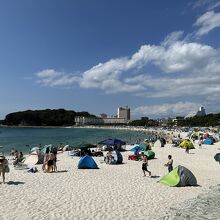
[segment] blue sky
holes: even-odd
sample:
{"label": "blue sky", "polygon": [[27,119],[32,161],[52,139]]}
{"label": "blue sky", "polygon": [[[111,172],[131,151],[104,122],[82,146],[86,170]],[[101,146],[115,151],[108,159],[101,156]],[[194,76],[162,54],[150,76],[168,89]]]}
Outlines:
{"label": "blue sky", "polygon": [[107,113],[109,115],[115,115],[118,106],[130,106],[132,113],[132,118],[147,116],[151,118],[185,115],[201,106],[205,106],[207,112],[220,112],[220,1],[214,0],[184,1],[171,0],[167,1],[161,0],[119,0],[40,0],[36,1],[24,0],[17,1],[1,0],[0,15],[0,77],[1,81],[0,92],[0,118],[11,112],[30,109],[63,108],[79,111],[88,111],[93,114]]}

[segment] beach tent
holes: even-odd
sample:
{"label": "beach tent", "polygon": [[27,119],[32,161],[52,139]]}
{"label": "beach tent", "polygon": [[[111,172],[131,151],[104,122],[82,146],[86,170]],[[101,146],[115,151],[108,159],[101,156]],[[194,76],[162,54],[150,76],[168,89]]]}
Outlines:
{"label": "beach tent", "polygon": [[208,138],[202,141],[204,142],[201,143],[208,145],[212,145],[213,143],[213,139],[212,138]]}
{"label": "beach tent", "polygon": [[199,136],[198,132],[193,132],[191,136],[191,140],[192,139],[198,140]]}
{"label": "beach tent", "polygon": [[46,153],[46,149],[49,148],[49,152],[51,152],[56,153],[58,149],[56,148],[58,147],[56,147],[51,144],[47,145],[46,144],[42,150],[41,148],[41,152],[45,154]]}
{"label": "beach tent", "polygon": [[39,164],[43,164],[44,156],[43,154],[39,153],[35,155],[32,154],[27,157],[26,158],[24,162],[24,164],[28,165],[28,167],[32,167],[34,165]]}
{"label": "beach tent", "polygon": [[215,160],[220,163],[220,153],[217,153],[214,157]]}
{"label": "beach tent", "polygon": [[139,146],[135,146],[135,147],[130,150],[130,151],[134,152],[139,151],[143,151],[144,149],[144,148]]}
{"label": "beach tent", "polygon": [[150,144],[147,142],[143,142],[145,143],[141,143],[140,142],[139,147],[141,147],[146,151],[150,149]]}
{"label": "beach tent", "polygon": [[30,151],[31,153],[34,152],[40,151],[40,148],[38,147],[33,147]]}
{"label": "beach tent", "polygon": [[181,147],[179,148],[184,148],[185,149],[188,144],[188,149],[195,149],[194,145],[193,144],[190,140],[186,139],[184,140],[183,140],[179,146]]}
{"label": "beach tent", "polygon": [[213,137],[214,141],[217,142],[220,140],[220,138],[218,134],[214,134]]}
{"label": "beach tent", "polygon": [[119,151],[115,150],[116,151],[112,151],[111,155],[114,159],[114,164],[122,164],[123,160],[123,156],[122,155]]}
{"label": "beach tent", "polygon": [[183,187],[186,186],[197,186],[197,182],[196,178],[190,170],[183,166],[180,165],[174,169],[169,173],[160,179],[159,182],[169,186]]}
{"label": "beach tent", "polygon": [[161,147],[162,145],[160,140],[158,139],[154,144],[153,146],[156,147]]}
{"label": "beach tent", "polygon": [[148,151],[144,151],[144,155],[146,155],[148,159],[154,159],[155,157],[155,153],[151,150],[146,150]]}
{"label": "beach tent", "polygon": [[78,165],[78,169],[98,169],[98,167],[96,163],[93,158],[87,155],[85,156],[80,158]]}

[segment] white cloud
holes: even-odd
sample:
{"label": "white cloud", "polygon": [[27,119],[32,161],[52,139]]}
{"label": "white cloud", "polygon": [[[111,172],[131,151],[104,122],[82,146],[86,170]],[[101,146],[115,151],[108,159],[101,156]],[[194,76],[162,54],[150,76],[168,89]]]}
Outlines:
{"label": "white cloud", "polygon": [[[80,75],[68,74],[50,69],[48,70],[44,70],[36,74],[38,79],[37,82],[46,86],[69,86],[77,84],[82,88],[94,88],[102,90],[107,93],[131,92],[134,94],[149,97],[167,97],[209,95],[220,90],[220,69],[219,52],[212,47],[194,42],[178,41],[183,32],[176,32],[171,34],[159,45],[144,45],[134,54],[130,57],[124,57],[110,60],[104,63],[99,64],[86,71]],[[149,66],[147,64],[155,65],[158,69],[158,75],[156,78],[152,73],[144,71],[140,68]],[[135,75],[129,77],[128,72],[134,68],[136,71]]]}
{"label": "white cloud", "polygon": [[220,13],[216,13],[213,11],[208,11],[197,19],[197,20],[194,24],[194,26],[197,26],[199,28],[197,32],[196,33],[197,36],[201,36],[206,34],[208,33],[215,28],[220,27]]}
{"label": "white cloud", "polygon": [[152,105],[142,106],[135,108],[132,112],[133,115],[138,116],[146,116],[151,118],[164,117],[184,116],[190,112],[198,110],[198,109],[200,105],[199,103],[185,102],[176,102],[178,103],[171,104],[167,103],[159,105]]}
{"label": "white cloud", "polygon": [[210,5],[208,8],[208,10],[212,10],[220,6],[220,1],[216,1],[218,2],[215,2],[211,4]]}
{"label": "white cloud", "polygon": [[80,77],[76,76],[73,74],[67,74],[62,72],[58,72],[52,69],[48,69],[41,71],[35,74],[37,77],[38,78],[36,82],[45,86],[52,86],[50,87],[59,86],[70,86],[74,84],[75,83],[79,82],[81,79]]}
{"label": "white cloud", "polygon": [[197,1],[190,2],[189,5],[190,7],[191,5],[193,9],[199,8],[203,7],[201,8],[205,8],[205,10],[214,10],[212,9],[216,8],[220,6],[220,1],[212,0],[195,0]]}

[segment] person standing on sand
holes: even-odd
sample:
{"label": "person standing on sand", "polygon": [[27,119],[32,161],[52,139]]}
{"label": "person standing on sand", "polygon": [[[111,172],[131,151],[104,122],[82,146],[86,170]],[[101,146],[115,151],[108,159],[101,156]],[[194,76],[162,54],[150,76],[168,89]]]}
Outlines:
{"label": "person standing on sand", "polygon": [[44,160],[42,168],[43,171],[47,171],[46,170],[47,163],[49,159],[49,147],[47,147],[46,150],[44,157]]}
{"label": "person standing on sand", "polygon": [[0,155],[0,177],[2,175],[4,185],[5,183],[5,172],[9,172],[8,161],[3,155]]}
{"label": "person standing on sand", "polygon": [[189,153],[189,145],[190,144],[186,143],[185,147],[185,151],[188,155]]}
{"label": "person standing on sand", "polygon": [[199,148],[202,148],[202,138],[200,138],[199,142],[198,140]]}
{"label": "person standing on sand", "polygon": [[146,155],[144,155],[143,158],[142,169],[144,174],[144,178],[146,175],[145,171],[146,172],[150,175],[148,176],[151,177],[151,172],[147,169],[148,163],[148,159]]}
{"label": "person standing on sand", "polygon": [[173,169],[173,160],[171,155],[168,155],[168,162],[164,165],[168,167],[168,172],[171,172]]}

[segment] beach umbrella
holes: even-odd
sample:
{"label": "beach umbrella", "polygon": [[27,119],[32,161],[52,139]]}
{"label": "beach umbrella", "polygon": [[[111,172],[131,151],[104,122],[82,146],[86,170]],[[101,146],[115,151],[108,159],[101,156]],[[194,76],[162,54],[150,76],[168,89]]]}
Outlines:
{"label": "beach umbrella", "polygon": [[220,153],[217,153],[214,157],[215,160],[220,163]]}
{"label": "beach umbrella", "polygon": [[125,145],[127,143],[123,141],[118,139],[113,139],[109,138],[109,139],[104,140],[98,143],[98,144],[102,145],[113,146]]}
{"label": "beach umbrella", "polygon": [[139,146],[135,146],[135,147],[130,150],[130,151],[134,152],[139,151],[143,151],[144,149],[144,148]]}

